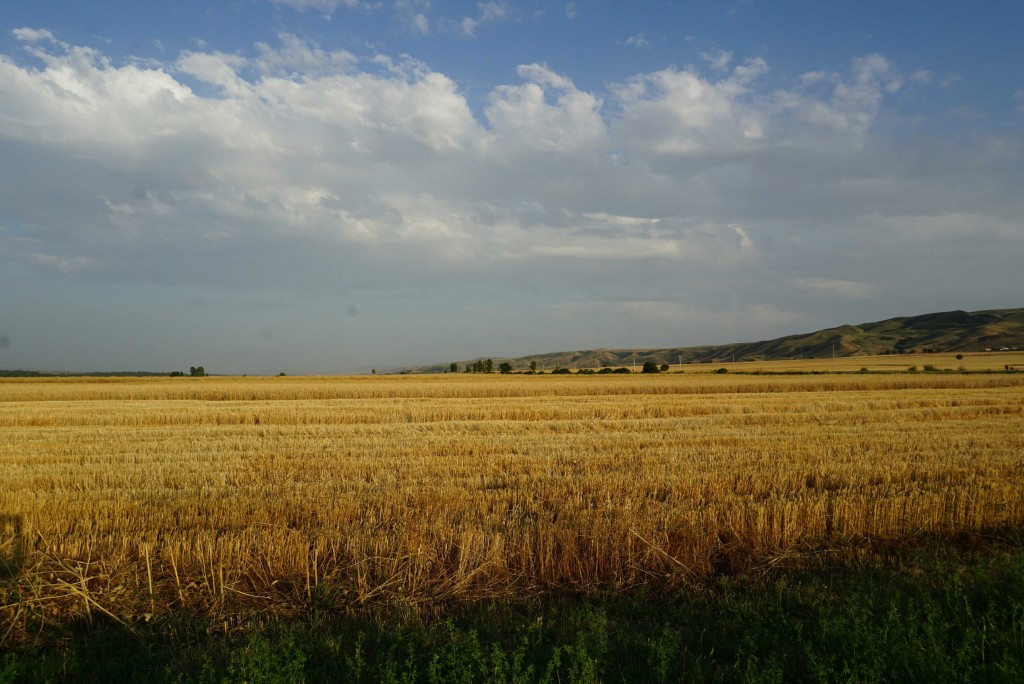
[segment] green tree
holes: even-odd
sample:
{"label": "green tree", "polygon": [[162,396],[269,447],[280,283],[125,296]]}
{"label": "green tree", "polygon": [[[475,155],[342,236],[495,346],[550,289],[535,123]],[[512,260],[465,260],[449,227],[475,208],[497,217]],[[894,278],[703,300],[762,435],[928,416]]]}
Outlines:
{"label": "green tree", "polygon": [[537,363],[535,360],[531,360],[530,365],[530,371],[532,372],[536,372],[537,368]]}
{"label": "green tree", "polygon": [[457,373],[458,371],[458,364],[456,363],[451,363],[450,366],[449,372],[453,373]]}
{"label": "green tree", "polygon": [[207,375],[203,366],[199,366],[197,367],[190,367],[190,376],[195,377],[203,377]]}
{"label": "green tree", "polygon": [[657,363],[653,361],[647,361],[643,363],[642,373],[649,374],[656,374],[660,372],[659,368]]}
{"label": "green tree", "polygon": [[492,359],[487,359],[485,363],[485,370],[484,372],[488,373],[492,373],[494,369],[494,364]]}
{"label": "green tree", "polygon": [[500,364],[499,369],[500,373],[507,374],[511,373],[512,369],[512,365],[508,362],[504,362]]}

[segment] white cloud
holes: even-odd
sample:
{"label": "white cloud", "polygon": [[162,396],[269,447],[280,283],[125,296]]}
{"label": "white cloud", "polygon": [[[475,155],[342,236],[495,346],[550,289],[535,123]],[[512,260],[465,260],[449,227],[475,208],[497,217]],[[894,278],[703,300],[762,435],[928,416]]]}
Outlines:
{"label": "white cloud", "polygon": [[473,37],[476,35],[476,31],[479,24],[479,21],[470,17],[464,17],[459,24],[459,32],[468,37]]}
{"label": "white cloud", "polygon": [[577,16],[577,7],[575,2],[571,2],[566,5],[564,9],[566,17],[570,20],[574,20]]}
{"label": "white cloud", "polygon": [[278,36],[280,47],[274,47],[262,42],[256,44],[256,48],[259,53],[255,66],[264,74],[284,75],[294,73],[305,76],[334,73],[345,70],[354,65],[357,59],[352,53],[342,50],[328,52],[321,49],[317,45],[303,40],[293,34],[283,33]]}
{"label": "white cloud", "polygon": [[394,9],[397,20],[405,31],[418,35],[424,36],[430,34],[434,28],[434,23],[430,17],[431,7],[429,0],[395,0]]}
{"label": "white cloud", "polygon": [[411,18],[409,22],[410,27],[414,32],[423,35],[430,33],[430,21],[424,13],[416,13]]}
{"label": "white cloud", "polygon": [[[801,90],[781,90],[776,93],[777,106],[781,109],[790,112],[803,122],[849,135],[852,142],[862,144],[880,109],[885,96],[897,93],[903,85],[903,80],[892,63],[881,55],[874,54],[852,60],[848,74],[814,71],[803,74],[800,78]],[[824,97],[811,93],[815,85],[829,88]]]}
{"label": "white cloud", "polygon": [[485,25],[498,23],[510,19],[512,15],[511,11],[505,2],[493,2],[477,2],[478,14],[476,18],[465,16],[457,25],[457,32],[468,37],[474,37],[479,27]]}
{"label": "white cloud", "polygon": [[644,151],[655,156],[701,154],[712,149],[725,150],[746,147],[762,138],[768,117],[766,111],[750,101],[750,84],[768,69],[763,60],[755,59],[738,66],[728,77],[718,81],[708,81],[691,71],[668,69],[635,77],[614,90],[617,102],[623,109],[622,115],[614,124],[618,134],[632,139],[635,152]]}
{"label": "white cloud", "polygon": [[508,18],[510,14],[508,6],[505,2],[495,2],[491,1],[487,2],[478,3],[478,8],[480,12],[480,21],[487,23],[498,22]]}
{"label": "white cloud", "polygon": [[51,31],[43,29],[21,28],[16,28],[11,31],[12,36],[17,40],[30,43],[43,42],[54,42],[55,38]]}
{"label": "white cloud", "polygon": [[621,216],[605,213],[607,212],[597,212],[593,213],[584,213],[583,216],[590,219],[614,225],[627,227],[632,226],[645,226],[659,223],[662,219],[654,218],[646,218],[626,216]]}
{"label": "white cloud", "polygon": [[364,2],[360,0],[270,0],[275,4],[289,7],[294,10],[303,11],[309,10],[321,12],[327,15],[331,15],[336,11],[339,6],[343,5],[349,9],[364,6]]}
{"label": "white cloud", "polygon": [[725,71],[732,60],[732,53],[724,50],[717,50],[712,52],[704,52],[700,53],[701,58],[708,62],[712,69],[716,71]]}
{"label": "white cloud", "polygon": [[606,126],[601,114],[602,101],[594,95],[578,90],[571,80],[552,71],[545,65],[532,64],[518,67],[518,75],[528,82],[517,86],[498,86],[492,93],[485,114],[493,132],[508,153],[515,155],[526,149],[568,152],[574,149],[578,150],[599,144],[606,134]]}

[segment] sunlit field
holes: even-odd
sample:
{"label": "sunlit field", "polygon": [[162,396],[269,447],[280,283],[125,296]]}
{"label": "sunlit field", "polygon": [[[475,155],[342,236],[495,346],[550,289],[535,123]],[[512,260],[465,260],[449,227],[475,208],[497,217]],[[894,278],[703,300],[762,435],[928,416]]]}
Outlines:
{"label": "sunlit field", "polygon": [[902,354],[867,356],[840,356],[834,359],[829,358],[732,362],[727,359],[712,366],[689,364],[671,366],[672,371],[701,372],[724,367],[733,372],[858,372],[862,369],[872,372],[906,372],[910,369],[952,372],[1005,371],[1007,367],[1024,370],[1024,352],[968,352],[959,354],[954,352],[919,354]]}
{"label": "sunlit field", "polygon": [[714,576],[762,571],[803,558],[871,554],[876,544],[1016,526],[1024,522],[1024,374],[903,373],[802,376],[717,375],[705,373],[619,376],[401,376],[333,378],[34,379],[0,381],[0,578],[16,588],[0,609],[0,637],[42,620],[104,616],[128,623],[184,608],[229,619],[258,610],[287,615],[314,601],[342,607],[394,602],[414,607],[484,598],[696,585]]}

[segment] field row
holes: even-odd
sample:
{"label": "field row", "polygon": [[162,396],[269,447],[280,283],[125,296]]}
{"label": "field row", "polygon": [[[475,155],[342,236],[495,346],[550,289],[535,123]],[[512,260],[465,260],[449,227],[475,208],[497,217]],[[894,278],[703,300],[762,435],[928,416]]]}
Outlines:
{"label": "field row", "polygon": [[841,391],[871,391],[916,389],[963,389],[1024,387],[1024,374],[996,373],[841,374],[817,376],[787,375],[772,376],[730,375],[721,376],[705,372],[651,376],[574,376],[474,375],[456,374],[403,376],[299,377],[107,378],[0,379],[0,402],[61,401],[107,401],[128,402],[169,400],[224,401],[332,400],[455,399],[613,396],[642,396],[664,394],[726,394]]}

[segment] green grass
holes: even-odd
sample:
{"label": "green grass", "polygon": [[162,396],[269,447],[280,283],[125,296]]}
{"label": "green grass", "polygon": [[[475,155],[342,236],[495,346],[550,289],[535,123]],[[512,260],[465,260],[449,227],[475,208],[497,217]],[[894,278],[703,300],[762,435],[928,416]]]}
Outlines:
{"label": "green grass", "polygon": [[67,625],[40,635],[40,642],[0,651],[0,682],[75,681],[322,682],[679,682],[884,682],[1024,682],[1024,546],[983,553],[949,544],[931,544],[862,566],[783,572],[769,578],[722,578],[698,590],[670,595],[634,592],[603,596],[550,596],[513,603],[494,602],[445,608],[429,618],[395,607],[362,614],[340,614],[312,609],[300,619],[265,622],[247,632],[227,637],[218,626],[184,614],[158,624],[140,625],[136,635],[115,624]]}

